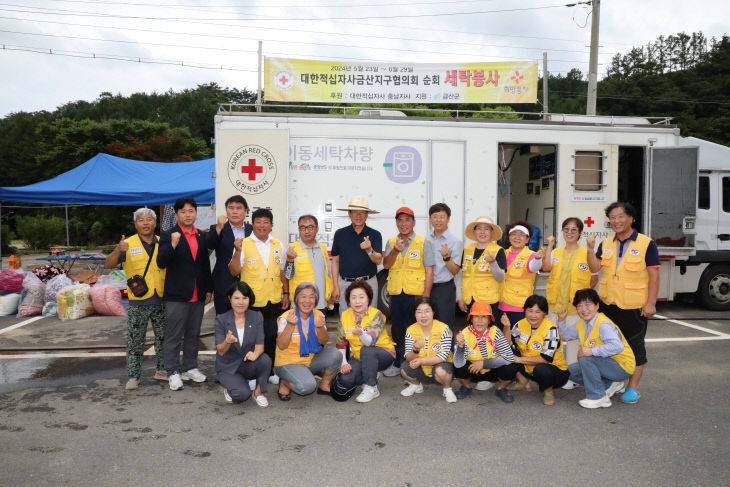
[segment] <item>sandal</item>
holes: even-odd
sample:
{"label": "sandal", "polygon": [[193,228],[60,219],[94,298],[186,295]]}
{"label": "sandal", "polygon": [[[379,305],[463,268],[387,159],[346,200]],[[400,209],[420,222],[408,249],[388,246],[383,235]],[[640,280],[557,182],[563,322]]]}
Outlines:
{"label": "sandal", "polygon": [[291,398],[291,392],[286,394],[282,394],[281,392],[277,391],[278,398],[282,401],[289,401]]}
{"label": "sandal", "polygon": [[532,387],[530,382],[526,381],[525,383],[520,383],[519,381],[515,381],[508,386],[507,385],[507,389],[513,391],[517,391],[532,392]]}
{"label": "sandal", "polygon": [[546,391],[545,393],[544,391],[543,403],[544,405],[551,406],[555,404],[555,399],[554,392],[552,391]]}

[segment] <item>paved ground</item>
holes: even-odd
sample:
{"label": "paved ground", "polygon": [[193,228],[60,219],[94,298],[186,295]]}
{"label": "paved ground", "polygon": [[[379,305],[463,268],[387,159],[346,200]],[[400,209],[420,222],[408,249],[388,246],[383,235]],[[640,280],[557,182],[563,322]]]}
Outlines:
{"label": "paved ground", "polygon": [[[479,392],[453,405],[446,404],[435,386],[409,399],[398,395],[403,383],[397,378],[380,379],[381,397],[369,404],[337,403],[325,396],[296,397],[282,404],[270,389],[271,408],[259,409],[254,404],[226,405],[218,385],[212,381],[176,392],[152,380],[153,358],[147,358],[140,390],[125,392],[124,351],[115,347],[124,345],[124,318],[92,317],[66,323],[46,318],[8,330],[24,320],[0,318],[0,485],[169,485],[176,482],[182,485],[455,485],[470,481],[474,485],[729,485],[730,431],[730,323],[728,314],[708,312],[687,304],[661,303],[658,314],[674,321],[654,319],[650,323],[649,361],[642,385],[642,398],[636,406],[616,402],[612,408],[588,411],[577,406],[582,390],[557,391],[555,407],[543,407],[539,393],[518,393],[512,405],[501,403],[491,391]],[[201,370],[213,375],[213,355],[201,355]],[[24,348],[45,348],[64,355],[17,351]],[[211,337],[202,338],[203,349],[212,349]],[[204,329],[210,330],[212,318],[208,313]]]}

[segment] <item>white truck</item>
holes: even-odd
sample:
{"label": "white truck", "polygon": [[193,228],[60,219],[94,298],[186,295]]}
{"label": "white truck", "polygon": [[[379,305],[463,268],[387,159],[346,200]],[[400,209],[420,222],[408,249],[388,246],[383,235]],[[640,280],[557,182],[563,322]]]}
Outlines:
{"label": "white truck", "polygon": [[335,230],[350,223],[346,213],[336,209],[345,206],[353,195],[365,195],[380,214],[370,216],[367,223],[382,232],[384,240],[397,234],[393,211],[406,204],[416,212],[416,234],[428,234],[428,207],[435,202],[446,202],[452,210],[450,230],[462,237],[465,223],[481,215],[494,216],[502,227],[514,219],[526,219],[541,229],[543,245],[551,234],[561,243],[560,222],[573,215],[584,220],[584,236],[595,234],[599,241],[612,234],[603,209],[614,200],[631,201],[640,213],[635,226],[658,243],[661,260],[660,300],[671,300],[679,293],[696,293],[700,301],[711,310],[730,310],[730,148],[697,139],[681,137],[669,119],[564,115],[548,115],[545,120],[504,120],[469,118],[426,118],[406,116],[398,111],[365,110],[357,114],[308,114],[253,112],[223,104],[215,118],[216,206],[222,215],[225,198],[240,192],[252,208],[267,207],[274,211],[274,236],[287,243],[298,239],[297,218],[308,213],[319,218],[319,239],[330,246]]}

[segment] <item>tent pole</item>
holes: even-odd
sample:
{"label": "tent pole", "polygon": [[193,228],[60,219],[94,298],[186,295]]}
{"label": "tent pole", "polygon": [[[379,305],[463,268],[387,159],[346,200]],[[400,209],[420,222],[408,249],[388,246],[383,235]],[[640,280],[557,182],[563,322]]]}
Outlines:
{"label": "tent pole", "polygon": [[2,217],[2,203],[0,203],[0,272],[2,269],[2,227],[1,223]]}
{"label": "tent pole", "polygon": [[65,209],[65,213],[66,229],[66,243],[67,247],[70,247],[69,228],[68,209],[68,205],[66,204],[64,205]]}

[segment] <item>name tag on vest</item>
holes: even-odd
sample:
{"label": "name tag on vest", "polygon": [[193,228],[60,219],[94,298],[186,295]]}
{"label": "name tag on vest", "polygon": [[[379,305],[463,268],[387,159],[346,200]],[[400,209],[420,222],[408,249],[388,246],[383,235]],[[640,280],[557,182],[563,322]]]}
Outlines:
{"label": "name tag on vest", "polygon": [[140,247],[136,247],[134,248],[130,248],[130,255],[134,256],[135,255],[141,255],[143,251],[144,250]]}
{"label": "name tag on vest", "polygon": [[253,264],[255,264],[259,261],[256,259],[249,259],[245,262],[250,265]]}
{"label": "name tag on vest", "polygon": [[306,253],[302,253],[304,254],[297,254],[296,258],[306,258],[308,257]]}

